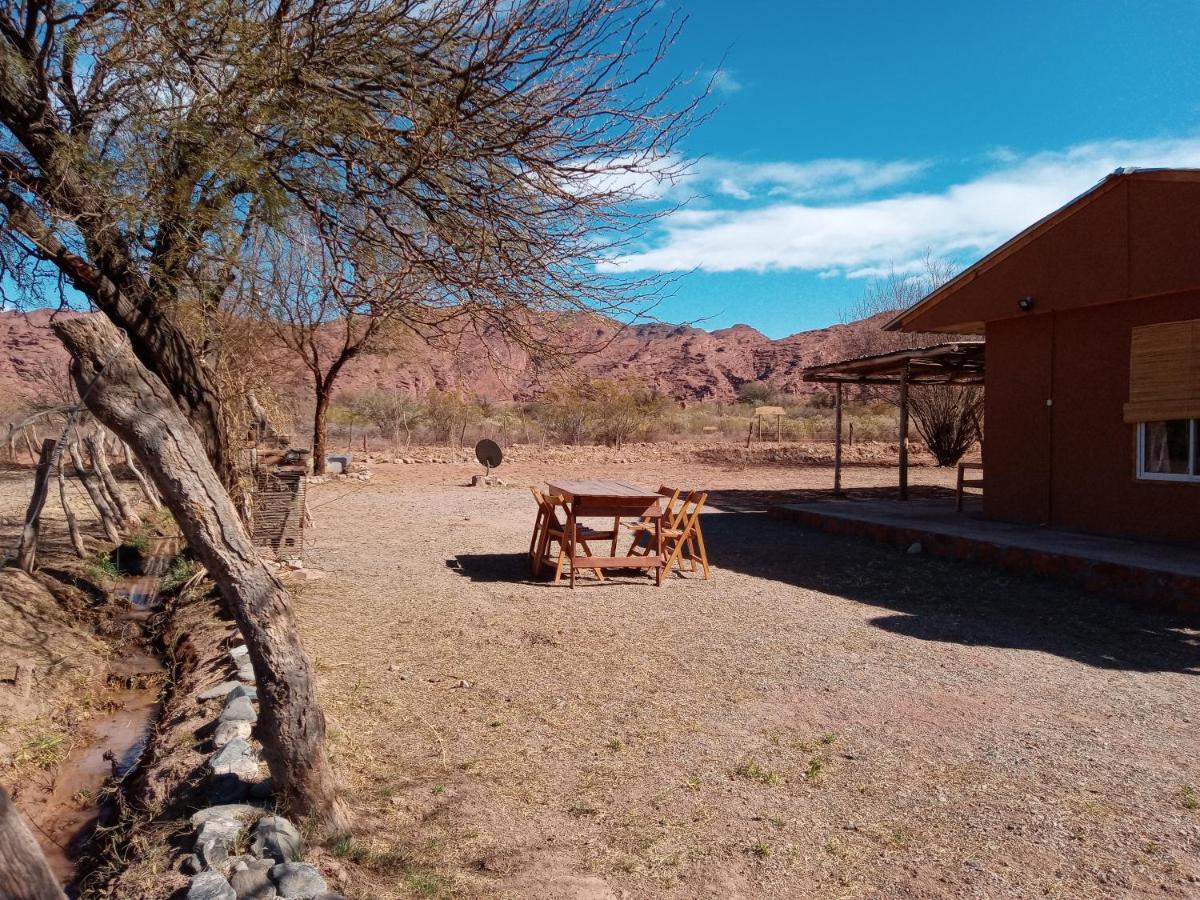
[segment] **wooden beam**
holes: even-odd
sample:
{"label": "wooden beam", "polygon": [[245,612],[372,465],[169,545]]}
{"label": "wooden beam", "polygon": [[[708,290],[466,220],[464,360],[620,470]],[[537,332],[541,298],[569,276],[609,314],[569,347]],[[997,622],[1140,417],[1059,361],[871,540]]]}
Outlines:
{"label": "wooden beam", "polygon": [[840,383],[836,385],[835,402],[835,431],[834,480],[834,496],[841,496],[842,436],[843,396],[843,387]]}
{"label": "wooden beam", "polygon": [[908,497],[908,425],[909,415],[908,392],[909,385],[907,368],[901,379],[899,402],[900,407],[899,440],[899,481],[900,499],[906,501]]}

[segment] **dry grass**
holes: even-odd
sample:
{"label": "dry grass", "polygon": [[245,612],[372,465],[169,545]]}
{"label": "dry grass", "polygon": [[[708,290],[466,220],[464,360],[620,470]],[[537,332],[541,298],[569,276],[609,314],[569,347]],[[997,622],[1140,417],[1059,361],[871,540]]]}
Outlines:
{"label": "dry grass", "polygon": [[[296,600],[304,637],[321,675],[335,761],[359,819],[355,840],[328,850],[360,897],[631,897],[1024,895],[1106,897],[1129,892],[1188,897],[1198,886],[1197,743],[1190,717],[1200,698],[1195,631],[1185,624],[1056,585],[805,531],[753,513],[779,491],[796,497],[829,486],[828,469],[710,467],[667,455],[635,466],[602,458],[540,460],[530,452],[501,474],[517,484],[580,474],[695,483],[714,490],[718,506],[703,518],[717,572],[713,581],[671,579],[660,591],[632,576],[601,587],[585,576],[576,592],[526,581],[524,558],[533,506],[525,488],[481,490],[462,487],[474,465],[380,466],[374,483],[331,482],[312,491],[316,528],[308,561],[331,577],[305,586]],[[893,471],[857,468],[847,476],[862,492],[893,482]],[[950,473],[920,469],[913,480],[931,490],[949,484]]]}

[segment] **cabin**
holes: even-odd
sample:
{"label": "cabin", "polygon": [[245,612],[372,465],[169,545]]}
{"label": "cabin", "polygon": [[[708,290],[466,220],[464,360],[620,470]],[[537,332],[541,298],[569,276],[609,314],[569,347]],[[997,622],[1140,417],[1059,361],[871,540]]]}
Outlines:
{"label": "cabin", "polygon": [[983,467],[983,514],[988,518],[1122,536],[1200,543],[1200,170],[1118,170],[1091,189],[1004,244],[884,326],[890,330],[985,336],[987,357]]}

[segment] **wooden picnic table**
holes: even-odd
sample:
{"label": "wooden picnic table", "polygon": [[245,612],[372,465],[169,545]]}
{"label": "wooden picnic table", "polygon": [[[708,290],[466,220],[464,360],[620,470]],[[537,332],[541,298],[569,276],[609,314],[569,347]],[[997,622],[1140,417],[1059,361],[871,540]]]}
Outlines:
{"label": "wooden picnic table", "polygon": [[[661,522],[663,513],[660,496],[655,492],[627,482],[600,480],[563,480],[548,482],[550,493],[562,496],[567,501],[568,517],[565,533],[567,552],[570,563],[570,586],[574,588],[576,568],[654,568],[656,585],[662,584],[663,552]],[[577,519],[585,517],[614,518],[614,530],[619,530],[620,518],[646,518],[654,520],[654,552],[643,556],[576,556]],[[615,537],[610,552],[615,553]]]}

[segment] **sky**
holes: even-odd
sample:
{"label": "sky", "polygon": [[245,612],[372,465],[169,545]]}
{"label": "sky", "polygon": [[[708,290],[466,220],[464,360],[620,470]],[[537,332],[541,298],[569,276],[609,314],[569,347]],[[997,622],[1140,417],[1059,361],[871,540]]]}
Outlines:
{"label": "sky", "polygon": [[745,322],[773,338],[846,320],[872,278],[915,272],[927,255],[964,267],[1120,167],[1200,166],[1200,3],[1109,0],[984,3],[837,3],[689,0],[684,7],[689,18],[668,63],[681,72],[715,73],[712,116],[687,137],[679,151],[690,172],[680,183],[648,191],[647,203],[679,207],[605,266],[613,272],[677,273],[674,295],[655,310],[657,317],[713,329]]}

